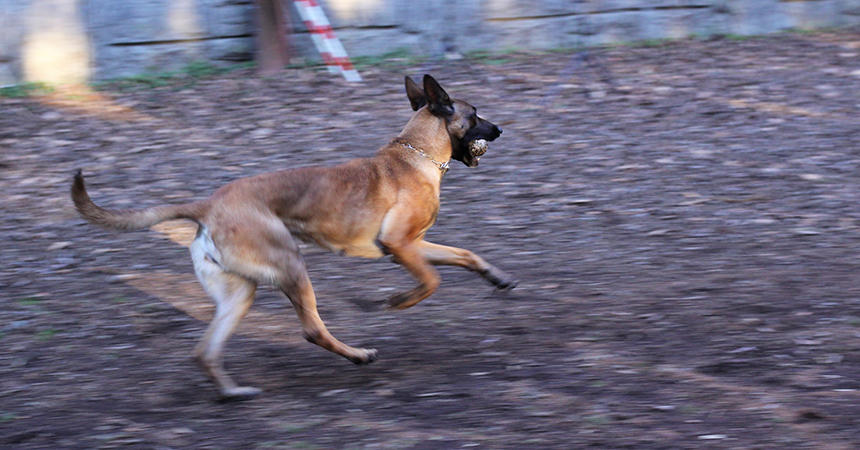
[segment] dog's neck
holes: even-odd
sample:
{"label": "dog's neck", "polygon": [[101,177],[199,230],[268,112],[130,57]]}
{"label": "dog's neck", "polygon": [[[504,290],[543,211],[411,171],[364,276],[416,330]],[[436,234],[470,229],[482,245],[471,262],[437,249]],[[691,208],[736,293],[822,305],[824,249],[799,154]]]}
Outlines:
{"label": "dog's neck", "polygon": [[400,138],[395,138],[392,142],[403,147],[404,148],[416,153],[428,160],[438,167],[443,176],[449,169],[449,160],[442,162],[436,160],[430,155],[426,152],[420,148],[416,147],[407,141]]}
{"label": "dog's neck", "polygon": [[452,154],[452,146],[450,138],[447,131],[445,120],[431,114],[425,107],[418,110],[412,117],[398,136],[395,141],[407,143],[421,150],[434,160],[439,161],[450,161]]}

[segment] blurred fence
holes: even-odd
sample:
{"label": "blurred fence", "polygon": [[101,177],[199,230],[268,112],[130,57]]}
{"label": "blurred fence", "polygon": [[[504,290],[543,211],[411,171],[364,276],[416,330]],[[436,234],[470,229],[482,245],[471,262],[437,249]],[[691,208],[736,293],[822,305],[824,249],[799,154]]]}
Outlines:
{"label": "blurred fence", "polygon": [[[860,25],[860,2],[856,0],[628,0],[320,0],[350,56],[390,54],[394,52],[439,56],[477,50],[552,49],[619,42],[720,34],[765,34],[793,28],[803,29]],[[21,81],[79,81],[127,76],[147,72],[175,70],[196,60],[223,64],[253,59],[254,47],[253,0],[1,0],[0,5],[0,85]],[[300,56],[315,58],[312,42],[296,14],[292,14],[291,34],[293,46]]]}

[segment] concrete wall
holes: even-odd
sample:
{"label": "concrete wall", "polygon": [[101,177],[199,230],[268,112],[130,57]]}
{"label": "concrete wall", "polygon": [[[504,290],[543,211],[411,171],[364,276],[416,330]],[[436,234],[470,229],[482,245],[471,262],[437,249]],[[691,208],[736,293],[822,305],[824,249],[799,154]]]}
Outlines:
{"label": "concrete wall", "polygon": [[[320,0],[350,56],[377,55],[406,49],[412,53],[439,56],[449,52],[481,50],[542,49],[700,35],[725,34],[765,34],[793,28],[860,26],[860,0],[441,0]],[[252,59],[254,50],[253,0],[0,0],[0,85],[21,81],[73,82],[179,69],[191,62],[204,60],[222,64]],[[293,44],[298,54],[311,58],[316,56],[310,40],[291,5]]]}

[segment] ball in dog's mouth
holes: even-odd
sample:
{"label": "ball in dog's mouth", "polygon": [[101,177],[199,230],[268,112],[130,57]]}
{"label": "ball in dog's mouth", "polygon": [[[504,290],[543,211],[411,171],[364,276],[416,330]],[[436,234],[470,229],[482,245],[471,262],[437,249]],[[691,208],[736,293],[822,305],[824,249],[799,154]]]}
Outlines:
{"label": "ball in dog's mouth", "polygon": [[485,154],[488,148],[488,141],[484,139],[475,139],[469,143],[469,149],[472,156],[478,159]]}

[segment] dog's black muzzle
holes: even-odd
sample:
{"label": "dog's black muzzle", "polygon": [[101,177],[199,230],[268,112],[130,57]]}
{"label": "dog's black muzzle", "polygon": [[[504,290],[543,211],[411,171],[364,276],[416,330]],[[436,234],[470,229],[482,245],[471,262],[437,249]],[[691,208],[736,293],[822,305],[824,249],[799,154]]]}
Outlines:
{"label": "dog's black muzzle", "polygon": [[470,150],[470,144],[475,140],[482,139],[488,141],[492,141],[499,137],[502,133],[502,129],[490,122],[479,118],[476,126],[468,130],[461,140],[455,143],[452,155],[452,159],[458,160],[468,167],[476,167],[479,161],[479,157],[472,154]]}
{"label": "dog's black muzzle", "polygon": [[485,138],[486,140],[491,141],[492,141],[499,137],[502,133],[502,129],[497,126],[493,124],[492,125],[492,131],[491,136],[493,136],[489,138]]}

